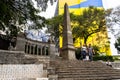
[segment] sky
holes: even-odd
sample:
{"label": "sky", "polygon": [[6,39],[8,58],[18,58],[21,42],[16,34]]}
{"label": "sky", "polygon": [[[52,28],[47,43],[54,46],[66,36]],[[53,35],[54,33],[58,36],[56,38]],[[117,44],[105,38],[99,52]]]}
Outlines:
{"label": "sky", "polygon": [[[56,1],[52,7],[49,2],[48,5],[49,6],[46,11],[47,12],[41,12],[40,15],[46,17],[46,18],[50,18],[54,16],[55,13],[55,9],[57,8],[55,8],[57,4],[57,3]],[[120,5],[120,0],[102,0],[104,9],[107,10],[105,9],[113,8],[118,7],[116,6]]]}
{"label": "sky", "polygon": [[102,0],[103,4],[103,6],[105,9],[114,8],[120,5],[120,0]]}

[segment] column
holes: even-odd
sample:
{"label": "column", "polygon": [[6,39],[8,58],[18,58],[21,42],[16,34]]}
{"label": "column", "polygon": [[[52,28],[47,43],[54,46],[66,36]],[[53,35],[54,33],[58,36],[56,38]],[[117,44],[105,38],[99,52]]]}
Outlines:
{"label": "column", "polygon": [[39,46],[37,44],[37,55],[39,55]]}
{"label": "column", "polygon": [[29,54],[31,54],[31,42],[29,45]]}
{"label": "column", "polygon": [[26,41],[25,48],[25,53],[28,53],[28,43]]}
{"label": "column", "polygon": [[43,49],[42,51],[43,46],[40,46],[40,55],[42,55],[42,53]]}
{"label": "column", "polygon": [[44,54],[46,57],[46,46],[44,46]]}
{"label": "column", "polygon": [[33,46],[32,53],[34,56],[35,54],[35,44],[31,45]]}

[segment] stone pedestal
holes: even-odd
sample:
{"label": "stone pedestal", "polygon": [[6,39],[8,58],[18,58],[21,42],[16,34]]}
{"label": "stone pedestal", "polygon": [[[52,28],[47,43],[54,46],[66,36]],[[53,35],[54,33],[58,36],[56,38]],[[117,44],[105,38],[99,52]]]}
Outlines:
{"label": "stone pedestal", "polygon": [[62,49],[62,54],[61,54],[63,58],[63,59],[74,60],[75,58],[75,49],[65,48]]}

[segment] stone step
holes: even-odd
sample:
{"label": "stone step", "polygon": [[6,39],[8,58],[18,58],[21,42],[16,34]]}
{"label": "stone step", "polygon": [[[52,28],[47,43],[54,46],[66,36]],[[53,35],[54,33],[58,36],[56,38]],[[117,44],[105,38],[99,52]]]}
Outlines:
{"label": "stone step", "polygon": [[94,70],[90,69],[91,70],[87,69],[77,69],[79,70],[75,69],[58,69],[60,70],[56,70],[56,72],[101,72],[105,73],[109,72],[110,74],[110,72],[115,73],[120,73],[120,70],[116,71],[118,70],[114,70],[104,69],[99,69],[101,70],[93,69]]}
{"label": "stone step", "polygon": [[87,78],[58,78],[58,80],[114,80],[107,77],[99,77],[93,78],[89,78],[85,77]]}
{"label": "stone step", "polygon": [[100,72],[86,72],[80,73],[82,72],[75,72],[77,73],[73,72],[75,73],[71,72],[59,72],[56,74],[67,75],[101,75],[102,74],[107,75],[105,74],[110,75],[120,75],[119,73],[118,73],[113,72],[115,73],[111,72],[113,73],[106,72],[108,73]]}
{"label": "stone step", "polygon": [[36,58],[29,58],[25,57],[27,58],[22,59],[22,64],[33,64],[38,63],[38,59]]}
{"label": "stone step", "polygon": [[82,71],[80,72],[86,71],[84,72],[89,71],[87,72],[92,71],[105,72],[120,72],[120,70],[114,69],[115,70],[109,69],[103,69],[105,68],[101,69],[93,69],[95,68],[91,69],[86,68],[88,69],[74,69],[76,68],[72,69],[74,68],[70,69],[66,69],[68,68],[62,69],[57,69],[56,67],[56,71],[60,72],[58,71],[71,72],[78,72]]}
{"label": "stone step", "polygon": [[[100,65],[96,66],[92,66],[90,65],[88,66],[87,64],[87,66],[83,64],[82,67],[80,64],[79,66],[73,65],[62,64],[59,66],[59,64],[55,64],[57,65],[50,65],[54,67],[54,66],[59,68],[59,67],[74,67],[75,66],[77,68],[103,68],[103,66],[98,66]],[[104,68],[108,68],[108,66],[104,65]],[[62,66],[62,65],[63,65],[64,66]]]}
{"label": "stone step", "polygon": [[[95,68],[91,67],[86,67],[88,68],[84,67],[85,68],[81,67],[83,68],[79,67],[56,67],[57,70],[73,70],[71,69],[76,70],[94,70],[92,69],[99,70],[97,69],[102,70],[113,70],[113,68],[108,68],[110,67],[106,68],[102,67],[101,69],[101,67],[99,68],[93,67]],[[120,71],[119,69],[118,71]],[[116,70],[117,70],[117,69],[116,68]]]}
{"label": "stone step", "polygon": [[106,66],[108,65],[101,63],[103,62],[95,61],[91,61],[93,62],[87,61],[83,61],[71,60],[67,61],[69,60],[55,60],[57,61],[52,61],[50,62],[50,66],[54,68],[53,71],[54,72],[50,74],[57,74],[58,76],[58,80],[109,80],[116,79],[120,79],[120,70],[113,69],[112,67]]}
{"label": "stone step", "polygon": [[[50,63],[51,66],[60,67],[69,67],[67,66],[71,67],[69,66],[82,67],[87,67],[85,68],[89,67],[93,67],[98,68],[96,67],[100,68],[98,67],[104,67],[102,66],[106,67],[108,66],[105,66],[105,64],[98,62],[99,63],[95,62],[83,62],[79,61],[74,63],[72,62],[67,62],[59,61],[61,62],[55,61]],[[96,65],[96,63],[97,63],[97,64]]]}
{"label": "stone step", "polygon": [[120,72],[109,72],[107,71],[108,72],[98,71],[76,71],[78,72],[72,71],[67,71],[69,72],[63,71],[57,71],[54,73],[63,74],[120,74]]}
{"label": "stone step", "polygon": [[49,66],[50,58],[49,56],[43,56],[35,55],[25,54],[25,57],[30,58],[35,58],[39,61],[35,62],[38,64],[43,64],[44,69],[45,69]]}
{"label": "stone step", "polygon": [[111,75],[113,76],[106,74],[101,74],[97,75],[99,74],[89,75],[75,75],[77,74],[73,75],[74,74],[70,75],[63,75],[57,74],[59,75],[58,78],[94,78],[92,79],[102,77],[114,79],[120,79],[120,75],[115,76],[117,75]]}
{"label": "stone step", "polygon": [[120,73],[120,71],[116,71],[110,70],[111,71],[107,70],[106,71],[102,70],[79,70],[77,71],[72,70],[68,71],[54,71],[57,73],[97,73],[95,72],[100,73]]}

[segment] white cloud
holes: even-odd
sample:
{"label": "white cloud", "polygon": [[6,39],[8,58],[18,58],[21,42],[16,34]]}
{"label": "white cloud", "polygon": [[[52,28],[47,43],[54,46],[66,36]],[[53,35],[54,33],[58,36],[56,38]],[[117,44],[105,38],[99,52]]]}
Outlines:
{"label": "white cloud", "polygon": [[40,12],[40,15],[46,17],[44,18],[49,18],[54,17],[57,4],[57,0],[56,3],[55,1],[53,5],[50,4],[50,0],[48,3],[48,9],[47,7],[46,12]]}
{"label": "white cloud", "polygon": [[102,0],[103,2],[103,6],[105,9],[114,8],[120,5],[120,0]]}

